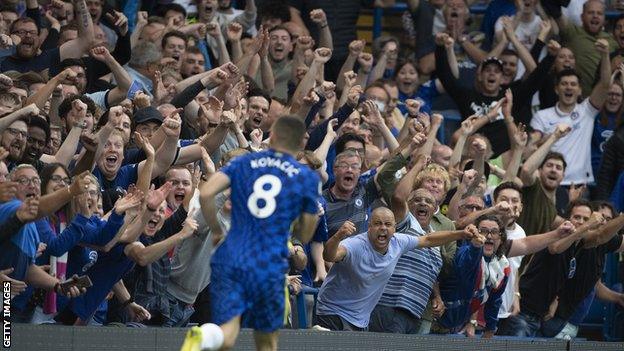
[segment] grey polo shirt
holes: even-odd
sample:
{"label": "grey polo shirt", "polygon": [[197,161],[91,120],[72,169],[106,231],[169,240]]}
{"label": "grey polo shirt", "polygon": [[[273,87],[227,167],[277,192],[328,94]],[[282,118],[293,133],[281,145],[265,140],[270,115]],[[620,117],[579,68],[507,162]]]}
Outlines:
{"label": "grey polo shirt", "polygon": [[330,190],[331,188],[325,190],[322,194],[327,203],[326,213],[329,237],[333,236],[346,220],[350,220],[356,227],[356,232],[361,233],[366,231],[370,208],[373,203],[380,195],[377,189],[374,181],[374,177],[370,177],[368,181],[364,182],[359,181],[349,201],[336,198]]}

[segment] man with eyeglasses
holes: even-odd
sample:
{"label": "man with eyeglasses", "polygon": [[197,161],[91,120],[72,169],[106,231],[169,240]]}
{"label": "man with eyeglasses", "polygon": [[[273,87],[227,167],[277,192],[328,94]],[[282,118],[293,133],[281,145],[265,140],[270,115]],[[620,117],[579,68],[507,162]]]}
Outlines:
{"label": "man with eyeglasses", "polygon": [[[11,268],[15,269],[9,276],[14,279],[27,282],[30,286],[42,288],[65,294],[60,288],[59,281],[37,266],[34,261],[41,241],[37,229],[36,221],[57,211],[73,198],[87,191],[91,181],[87,172],[77,176],[75,182],[41,198],[41,180],[36,170],[32,165],[22,164],[14,168],[9,176],[10,180],[16,183],[16,198],[0,205],[0,226],[3,226],[3,231],[11,231],[10,239],[0,243],[0,270]],[[14,321],[27,322],[31,317],[27,314],[19,314],[25,310],[27,300],[17,300],[12,309],[12,317]],[[82,292],[74,287],[66,296],[71,297],[78,296]],[[11,225],[9,229],[4,225]]]}
{"label": "man with eyeglasses", "polygon": [[19,37],[21,40],[17,46],[15,55],[2,58],[0,58],[0,71],[7,71],[12,70],[20,72],[24,72],[33,71],[38,72],[49,68],[52,75],[56,74],[59,63],[66,58],[79,58],[85,54],[95,43],[93,24],[86,7],[85,0],[75,0],[75,6],[77,13],[76,17],[79,23],[78,28],[78,36],[77,38],[64,43],[58,47],[43,51],[40,50],[39,28],[34,20],[28,17],[21,17],[12,23],[10,29],[10,33]]}
{"label": "man with eyeglasses", "polygon": [[7,166],[9,170],[13,168],[17,162],[21,160],[27,145],[28,131],[27,123],[23,120],[17,120],[12,123],[1,133],[0,144],[9,154],[7,158]]}
{"label": "man with eyeglasses", "polygon": [[329,237],[336,233],[343,223],[348,220],[352,222],[356,228],[357,233],[366,231],[366,224],[368,217],[368,210],[372,203],[380,197],[379,188],[377,181],[377,175],[366,181],[360,181],[361,169],[364,157],[357,152],[352,150],[347,150],[337,155],[333,165],[333,169],[335,177],[335,182],[330,188],[325,190],[322,194],[327,202],[327,208],[326,212]]}

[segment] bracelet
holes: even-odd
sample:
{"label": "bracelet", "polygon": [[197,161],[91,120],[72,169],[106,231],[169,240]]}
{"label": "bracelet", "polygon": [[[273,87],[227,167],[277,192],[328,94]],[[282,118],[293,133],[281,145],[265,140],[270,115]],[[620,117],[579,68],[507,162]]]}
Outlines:
{"label": "bracelet", "polygon": [[328,25],[326,22],[325,24],[320,26],[321,29],[323,29],[329,26]]}

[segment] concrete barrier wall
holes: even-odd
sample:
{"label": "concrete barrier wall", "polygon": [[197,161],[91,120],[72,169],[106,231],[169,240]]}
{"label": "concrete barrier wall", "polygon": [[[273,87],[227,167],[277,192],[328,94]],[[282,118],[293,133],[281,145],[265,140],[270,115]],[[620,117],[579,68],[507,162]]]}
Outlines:
{"label": "concrete barrier wall", "polygon": [[[497,338],[488,340],[449,336],[417,336],[389,334],[342,332],[320,332],[304,330],[283,330],[280,334],[279,349],[303,351],[311,350],[346,351],[385,350],[427,351],[432,350],[440,351],[453,350],[480,350],[565,351],[593,350],[606,351],[624,350],[624,343],[583,342],[543,339],[517,339]],[[136,350],[179,351],[187,329],[167,328],[128,328],[106,327],[78,327],[13,324],[11,334],[11,350],[24,351],[87,351]],[[254,350],[252,330],[242,330],[235,350]]]}

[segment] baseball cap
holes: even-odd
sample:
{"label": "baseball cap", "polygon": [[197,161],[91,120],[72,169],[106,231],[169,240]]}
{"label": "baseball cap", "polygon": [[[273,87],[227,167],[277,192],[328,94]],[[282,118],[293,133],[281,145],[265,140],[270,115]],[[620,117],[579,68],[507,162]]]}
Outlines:
{"label": "baseball cap", "polygon": [[494,64],[498,66],[502,71],[503,67],[503,62],[499,59],[496,57],[491,56],[487,58],[482,62],[482,68],[484,68],[488,65],[490,64]]}
{"label": "baseball cap", "polygon": [[133,118],[135,125],[137,125],[149,122],[155,122],[161,125],[165,117],[153,106],[149,106],[138,110],[134,114]]}

